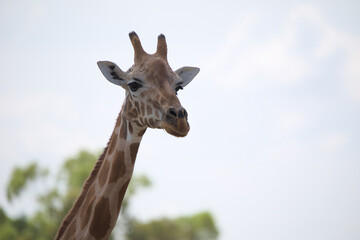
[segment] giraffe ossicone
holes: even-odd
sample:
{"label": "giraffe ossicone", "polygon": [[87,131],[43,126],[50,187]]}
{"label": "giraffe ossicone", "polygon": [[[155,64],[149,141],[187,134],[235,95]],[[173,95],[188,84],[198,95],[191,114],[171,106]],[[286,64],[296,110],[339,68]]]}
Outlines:
{"label": "giraffe ossicone", "polygon": [[154,128],[165,129],[167,133],[179,137],[185,137],[190,129],[188,121],[188,114],[181,104],[177,96],[177,91],[184,88],[199,73],[199,68],[193,67],[184,67],[174,71],[170,68],[167,58],[167,46],[165,36],[161,33],[158,38],[157,49],[154,54],[149,54],[144,51],[139,38],[135,32],[131,32],[129,36],[134,50],[134,65],[126,72],[122,71],[115,63],[108,61],[99,61],[98,66],[107,80],[126,89],[126,96],[111,137],[108,144],[85,183],[81,193],[59,228],[55,239],[94,239],[98,240],[108,239],[116,223],[124,196],[132,175],[138,149],[143,135],[147,128]]}

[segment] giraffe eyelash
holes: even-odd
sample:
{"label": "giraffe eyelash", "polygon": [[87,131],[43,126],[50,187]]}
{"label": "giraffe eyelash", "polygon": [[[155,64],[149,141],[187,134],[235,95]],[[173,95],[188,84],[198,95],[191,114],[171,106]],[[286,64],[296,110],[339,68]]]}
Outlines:
{"label": "giraffe eyelash", "polygon": [[137,91],[138,89],[142,87],[142,85],[140,83],[136,82],[132,82],[128,84],[129,89],[133,92]]}

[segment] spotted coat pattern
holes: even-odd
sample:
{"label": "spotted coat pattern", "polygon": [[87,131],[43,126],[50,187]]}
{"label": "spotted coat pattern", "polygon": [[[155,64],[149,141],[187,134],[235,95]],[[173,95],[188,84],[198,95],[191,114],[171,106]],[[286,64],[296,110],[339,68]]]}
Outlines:
{"label": "spotted coat pattern", "polygon": [[[127,73],[122,72],[115,64],[107,62],[104,70],[106,79],[114,83],[120,85],[126,89],[126,97],[121,111],[117,119],[116,124],[108,144],[85,183],[81,193],[62,223],[55,238],[57,240],[67,240],[71,239],[78,240],[101,240],[108,239],[116,223],[127,187],[131,179],[140,142],[147,128],[163,128],[169,133],[176,136],[185,136],[189,130],[186,111],[182,108],[174,90],[174,82],[179,80],[178,76],[172,71],[167,62],[167,48],[164,35],[159,35],[157,51],[153,56],[145,53],[135,32],[129,34],[135,52],[135,63]],[[134,91],[128,90],[127,81],[133,81],[135,75],[143,77],[144,90]]]}

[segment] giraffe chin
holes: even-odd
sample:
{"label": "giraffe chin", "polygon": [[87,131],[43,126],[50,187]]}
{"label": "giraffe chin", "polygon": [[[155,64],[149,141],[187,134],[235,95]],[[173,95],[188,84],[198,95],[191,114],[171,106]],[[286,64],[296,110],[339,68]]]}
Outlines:
{"label": "giraffe chin", "polygon": [[177,137],[185,137],[188,133],[190,129],[189,124],[185,121],[178,120],[176,126],[169,124],[165,122],[162,123],[162,126],[165,131],[170,134]]}

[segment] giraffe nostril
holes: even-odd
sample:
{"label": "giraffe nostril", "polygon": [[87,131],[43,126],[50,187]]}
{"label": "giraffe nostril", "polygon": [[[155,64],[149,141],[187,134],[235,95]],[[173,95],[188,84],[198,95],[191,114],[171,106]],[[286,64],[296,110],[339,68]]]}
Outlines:
{"label": "giraffe nostril", "polygon": [[187,118],[187,113],[185,109],[184,108],[174,109],[176,108],[171,108],[167,111],[167,115],[172,118],[179,119],[183,118]]}
{"label": "giraffe nostril", "polygon": [[175,110],[173,109],[169,109],[168,111],[169,112],[167,113],[175,118],[177,118],[177,115]]}
{"label": "giraffe nostril", "polygon": [[184,118],[184,114],[183,109],[180,109],[178,113],[178,118]]}
{"label": "giraffe nostril", "polygon": [[178,116],[179,120],[181,118],[187,118],[187,113],[185,109],[184,108],[180,108],[178,111]]}

